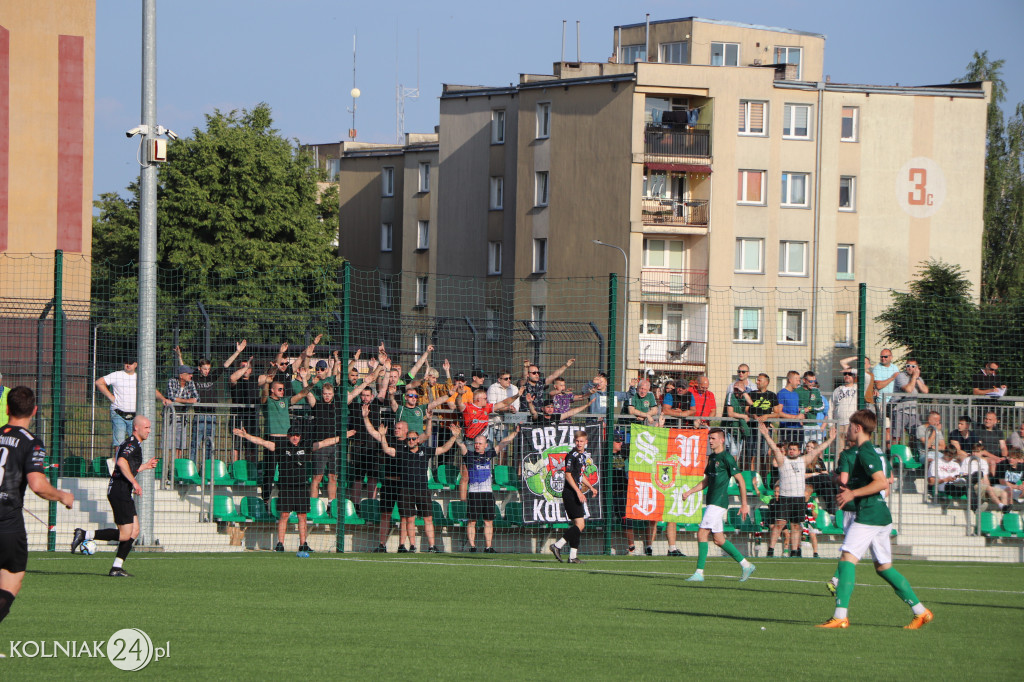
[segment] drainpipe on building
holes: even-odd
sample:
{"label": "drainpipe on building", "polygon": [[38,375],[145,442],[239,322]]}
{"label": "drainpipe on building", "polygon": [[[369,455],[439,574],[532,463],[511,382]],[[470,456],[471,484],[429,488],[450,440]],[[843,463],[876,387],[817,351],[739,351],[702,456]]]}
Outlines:
{"label": "drainpipe on building", "polygon": [[819,270],[819,261],[820,247],[819,242],[821,213],[820,206],[822,150],[823,138],[822,134],[824,81],[817,81],[817,111],[815,136],[816,144],[814,200],[814,219],[813,236],[811,320],[809,349],[810,354],[808,367],[813,371],[814,365],[817,333]]}
{"label": "drainpipe on building", "polygon": [[647,12],[645,20],[645,62],[650,62],[649,55],[650,50],[649,39],[649,22],[650,24],[649,16],[651,16]]}

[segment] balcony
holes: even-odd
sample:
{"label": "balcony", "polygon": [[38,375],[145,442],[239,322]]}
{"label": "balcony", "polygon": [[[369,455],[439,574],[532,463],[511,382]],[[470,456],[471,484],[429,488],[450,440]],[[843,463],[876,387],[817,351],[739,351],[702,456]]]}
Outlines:
{"label": "balcony", "polygon": [[663,364],[697,366],[703,367],[706,363],[706,341],[692,340],[646,339],[640,338],[640,345],[641,352],[640,361],[645,364]]}
{"label": "balcony", "polygon": [[707,227],[709,223],[709,202],[705,200],[698,200],[680,201],[671,199],[643,198],[641,210],[643,225],[662,225],[684,227]]}
{"label": "balcony", "polygon": [[683,128],[677,125],[648,124],[645,129],[644,144],[645,162],[657,162],[691,164],[706,166],[711,163],[711,136],[710,125],[702,124]]}
{"label": "balcony", "polygon": [[706,297],[708,293],[708,270],[701,270],[644,269],[641,274],[641,291],[642,299],[646,301],[654,301],[658,300],[669,301],[686,297]]}

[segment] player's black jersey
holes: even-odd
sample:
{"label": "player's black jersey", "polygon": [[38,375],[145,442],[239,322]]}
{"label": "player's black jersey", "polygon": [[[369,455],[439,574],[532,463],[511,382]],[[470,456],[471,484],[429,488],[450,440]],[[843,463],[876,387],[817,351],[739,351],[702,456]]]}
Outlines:
{"label": "player's black jersey", "polygon": [[142,445],[133,435],[120,445],[115,456],[115,464],[108,488],[123,487],[127,487],[130,491],[131,485],[118,466],[118,462],[121,458],[126,460],[133,477],[137,476],[138,471],[142,464]]}
{"label": "player's black jersey", "polygon": [[0,533],[24,532],[24,522],[22,510],[29,472],[45,473],[46,452],[42,441],[22,427],[13,426],[9,424],[0,429]]}
{"label": "player's black jersey", "polygon": [[565,456],[565,474],[567,478],[571,476],[576,483],[578,488],[582,491],[582,484],[583,472],[585,471],[587,458],[590,456],[588,452],[578,452],[574,449]]}

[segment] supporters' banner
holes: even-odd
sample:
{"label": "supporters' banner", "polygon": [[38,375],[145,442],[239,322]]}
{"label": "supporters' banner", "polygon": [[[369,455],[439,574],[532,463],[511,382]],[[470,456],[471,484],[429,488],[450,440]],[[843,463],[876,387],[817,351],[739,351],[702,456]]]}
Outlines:
{"label": "supporters' banner", "polygon": [[585,477],[598,493],[589,493],[586,498],[588,518],[602,518],[602,496],[599,478],[601,454],[603,450],[600,425],[582,425],[563,422],[558,424],[543,426],[523,426],[519,438],[520,467],[522,482],[520,487],[523,506],[523,518],[525,523],[551,523],[568,522],[562,503],[562,496],[565,485],[565,455],[574,449],[574,438],[577,431],[585,430],[588,436],[587,450],[590,454],[585,470]]}
{"label": "supporters' banner", "polygon": [[707,429],[663,428],[632,424],[629,453],[629,481],[626,518],[681,523],[698,523],[702,516],[703,491],[684,500],[681,495],[701,481],[707,459]]}

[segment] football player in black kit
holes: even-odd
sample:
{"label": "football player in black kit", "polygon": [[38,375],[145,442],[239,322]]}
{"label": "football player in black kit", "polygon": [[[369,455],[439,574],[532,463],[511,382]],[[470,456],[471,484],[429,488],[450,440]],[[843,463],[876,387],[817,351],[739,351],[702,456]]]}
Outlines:
{"label": "football player in black kit", "polygon": [[0,429],[0,622],[6,617],[21,587],[27,565],[28,545],[22,510],[26,487],[30,487],[35,494],[43,499],[59,502],[69,509],[73,507],[74,495],[70,492],[56,489],[49,482],[44,471],[46,455],[43,443],[27,430],[36,411],[35,398],[32,390],[22,385],[9,390],[7,404],[8,423]]}
{"label": "football player in black kit", "polygon": [[561,539],[548,547],[558,561],[562,563],[561,550],[567,542],[570,547],[569,563],[577,564],[582,563],[577,554],[583,529],[585,525],[585,492],[593,491],[592,487],[583,475],[589,455],[587,451],[588,437],[585,431],[578,431],[574,438],[574,449],[565,455],[565,472],[562,499],[566,517],[573,523],[564,533]]}
{"label": "football player in black kit", "polygon": [[123,568],[123,564],[131,550],[140,530],[133,494],[142,495],[142,490],[136,478],[139,473],[157,467],[158,458],[154,457],[143,464],[142,442],[147,439],[151,431],[151,421],[143,416],[137,415],[132,424],[132,435],[119,446],[115,458],[115,465],[107,489],[107,499],[112,509],[116,528],[110,528],[86,531],[80,528],[75,528],[71,549],[72,554],[85,540],[118,541],[116,556],[108,575],[112,577],[132,577]]}

